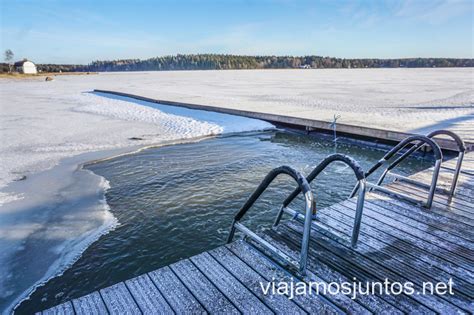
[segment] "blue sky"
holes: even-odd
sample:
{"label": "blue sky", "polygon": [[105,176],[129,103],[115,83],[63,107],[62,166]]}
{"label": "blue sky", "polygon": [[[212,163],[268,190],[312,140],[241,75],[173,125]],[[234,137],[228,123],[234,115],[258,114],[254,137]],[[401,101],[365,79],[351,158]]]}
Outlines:
{"label": "blue sky", "polygon": [[457,0],[343,1],[339,0],[303,1],[282,0],[278,1],[239,1],[235,0],[209,1],[126,1],[122,0],[108,1],[52,1],[48,0],[26,1],[1,0],[1,52],[8,48],[13,50],[16,60],[26,57],[39,63],[88,63],[93,60],[132,58],[142,58],[181,53],[206,53],[298,55],[318,55],[351,58],[448,57],[473,57],[473,1]]}

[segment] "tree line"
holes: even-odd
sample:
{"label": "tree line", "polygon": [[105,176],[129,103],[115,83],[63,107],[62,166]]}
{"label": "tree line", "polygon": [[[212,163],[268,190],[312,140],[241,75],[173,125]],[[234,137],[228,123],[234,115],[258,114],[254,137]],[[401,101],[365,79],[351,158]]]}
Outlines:
{"label": "tree line", "polygon": [[214,70],[237,69],[281,69],[304,68],[390,68],[406,67],[410,68],[423,67],[474,67],[474,59],[436,58],[417,58],[395,59],[347,59],[330,57],[314,56],[292,57],[294,56],[250,56],[228,55],[209,54],[183,55],[178,54],[173,56],[167,56],[151,58],[143,60],[137,59],[128,59],[105,61],[95,61],[88,65],[88,71],[129,71],[172,70]]}
{"label": "tree line", "polygon": [[[306,68],[322,69],[333,68],[394,68],[405,67],[409,68],[438,67],[474,67],[474,59],[444,58],[417,58],[383,59],[366,58],[362,59],[351,59],[317,56],[303,56],[299,57],[289,56],[250,56],[215,54],[180,54],[146,59],[129,59],[94,61],[87,65],[69,65],[43,64],[37,65],[38,69],[43,72],[75,71],[90,72],[117,71],[156,71],[179,70],[215,70],[238,69],[283,69]],[[2,72],[9,67],[5,64],[0,67]]]}

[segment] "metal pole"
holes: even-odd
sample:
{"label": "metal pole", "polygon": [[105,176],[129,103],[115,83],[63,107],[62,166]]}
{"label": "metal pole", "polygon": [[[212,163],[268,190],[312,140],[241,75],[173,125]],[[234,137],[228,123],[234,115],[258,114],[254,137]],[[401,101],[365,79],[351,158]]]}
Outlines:
{"label": "metal pole", "polygon": [[460,152],[458,156],[458,158],[455,171],[453,178],[451,187],[450,194],[451,197],[454,196],[458,180],[461,169],[462,164],[464,156],[464,152]]}
{"label": "metal pole", "polygon": [[273,225],[275,228],[278,225],[282,217],[284,208],[286,207],[282,204],[280,208],[276,218]]}
{"label": "metal pole", "polygon": [[431,186],[429,192],[428,199],[426,205],[427,208],[431,208],[434,196],[436,189],[438,177],[442,161],[442,159],[437,159],[435,165],[434,170],[432,178]]}
{"label": "metal pole", "polygon": [[341,118],[340,117],[340,115],[338,115],[334,114],[333,122],[330,124],[330,128],[331,126],[333,130],[333,135],[334,139],[333,140],[335,146],[335,150],[337,147],[337,135],[336,131],[337,127],[337,119]]}
{"label": "metal pole", "polygon": [[300,263],[299,270],[302,275],[305,275],[306,273],[307,257],[308,255],[310,236],[312,220],[313,207],[314,205],[313,201],[313,197],[311,193],[305,193],[305,209],[306,207],[304,226],[301,252],[300,259]]}
{"label": "metal pole", "polygon": [[357,245],[358,237],[359,237],[360,229],[361,222],[365,199],[366,186],[365,179],[359,181],[358,185],[359,187],[359,191],[357,203],[353,229],[351,242],[351,246],[354,247]]}

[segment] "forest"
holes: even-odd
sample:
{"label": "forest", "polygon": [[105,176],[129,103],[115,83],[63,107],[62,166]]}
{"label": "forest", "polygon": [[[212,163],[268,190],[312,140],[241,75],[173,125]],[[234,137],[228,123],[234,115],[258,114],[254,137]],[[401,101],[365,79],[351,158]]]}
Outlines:
{"label": "forest", "polygon": [[163,70],[210,70],[243,69],[281,69],[304,68],[315,68],[319,69],[332,68],[390,68],[407,67],[411,68],[420,67],[473,67],[474,63],[473,59],[429,58],[387,59],[346,59],[330,57],[314,56],[293,57],[291,56],[247,56],[210,54],[184,55],[180,55],[157,57],[143,60],[137,59],[131,59],[107,61],[95,61],[88,65],[87,71],[147,71],[154,70],[158,71]]}
{"label": "forest", "polygon": [[[316,69],[339,68],[395,68],[404,67],[408,68],[445,67],[474,67],[474,59],[444,58],[412,58],[390,59],[351,59],[317,56],[303,56],[299,57],[289,56],[250,56],[215,54],[179,54],[168,56],[157,57],[146,59],[127,59],[94,61],[87,65],[37,64],[38,70],[42,72],[69,72],[73,71],[90,72],[121,71],[159,71],[182,70],[216,70],[239,69],[284,69],[307,68]],[[8,65],[5,63],[0,65],[0,72],[8,72]]]}

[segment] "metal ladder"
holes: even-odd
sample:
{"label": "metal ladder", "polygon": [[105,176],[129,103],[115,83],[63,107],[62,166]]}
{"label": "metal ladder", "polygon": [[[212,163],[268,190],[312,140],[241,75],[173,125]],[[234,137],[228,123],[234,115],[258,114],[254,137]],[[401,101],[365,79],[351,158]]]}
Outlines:
{"label": "metal ladder", "polygon": [[[443,155],[439,146],[433,138],[438,135],[446,135],[454,139],[458,147],[458,154],[456,168],[455,168],[450,190],[447,192],[451,198],[454,195],[458,180],[466,148],[462,139],[456,133],[446,130],[437,130],[425,136],[417,135],[407,137],[396,146],[389,151],[370,169],[365,174],[366,179],[383,165],[387,166],[375,184],[368,182],[366,183],[370,190],[376,190],[408,201],[417,204],[421,201],[406,195],[381,186],[387,175],[393,176],[396,181],[403,181],[428,190],[427,201],[422,205],[427,208],[431,208],[433,201],[435,192],[437,191],[437,184],[440,170],[443,160]],[[422,148],[430,146],[435,157],[435,163],[431,183],[427,184],[407,177],[399,174],[393,173],[393,169],[409,156]],[[414,144],[406,152],[402,153],[399,157],[389,164],[388,160],[411,144]],[[357,184],[350,196],[353,197],[359,188]]]}
{"label": "metal ladder", "polygon": [[[264,179],[239,211],[235,215],[227,241],[229,243],[233,240],[236,229],[268,250],[286,263],[294,268],[302,275],[306,275],[306,269],[311,227],[315,223],[317,227],[327,230],[327,228],[315,222],[316,209],[314,197],[309,184],[332,162],[339,161],[348,165],[353,171],[358,181],[358,186],[360,186],[359,197],[357,202],[355,218],[351,241],[352,246],[356,245],[359,233],[365,196],[365,180],[364,173],[358,163],[353,159],[347,156],[340,154],[334,154],[327,157],[305,178],[298,172],[292,168],[287,166],[282,166],[271,171]],[[271,244],[239,222],[242,218],[276,177],[281,174],[285,174],[290,176],[297,182],[298,186],[285,200],[280,208],[273,226],[278,226],[284,212],[296,219],[303,221],[303,236],[299,261],[296,261],[288,255]],[[305,198],[305,213],[304,215],[292,209],[287,206],[302,192]]]}
{"label": "metal ladder", "polygon": [[[364,173],[359,164],[351,157],[341,154],[332,154],[324,159],[320,164],[316,166],[311,173],[307,176],[306,180],[310,183],[330,164],[336,161],[342,162],[349,166],[353,171],[358,181],[357,186],[363,187],[359,192],[357,203],[351,240],[351,246],[354,247],[356,246],[359,234],[365,197],[366,188],[366,183]],[[274,226],[278,225],[284,212],[297,219],[304,219],[304,217],[298,212],[288,207],[288,206],[298,195],[301,192],[297,187],[285,200],[280,208],[279,212],[275,221]],[[312,223],[329,233],[336,234],[334,231],[329,231],[327,227],[316,221]],[[340,235],[335,235],[343,239],[344,237]],[[313,214],[313,220],[317,219]]]}
{"label": "metal ladder", "polygon": [[[251,239],[257,242],[279,258],[295,268],[300,274],[305,275],[306,273],[307,258],[309,245],[311,225],[311,218],[315,208],[314,198],[308,182],[301,173],[288,166],[282,166],[272,170],[264,179],[248,199],[241,209],[237,213],[234,218],[228,238],[227,243],[231,242],[234,236],[236,230],[238,230]],[[260,196],[268,187],[279,174],[285,174],[293,178],[297,183],[299,189],[303,192],[305,199],[305,219],[299,263],[288,255],[265,240],[239,222]]]}

